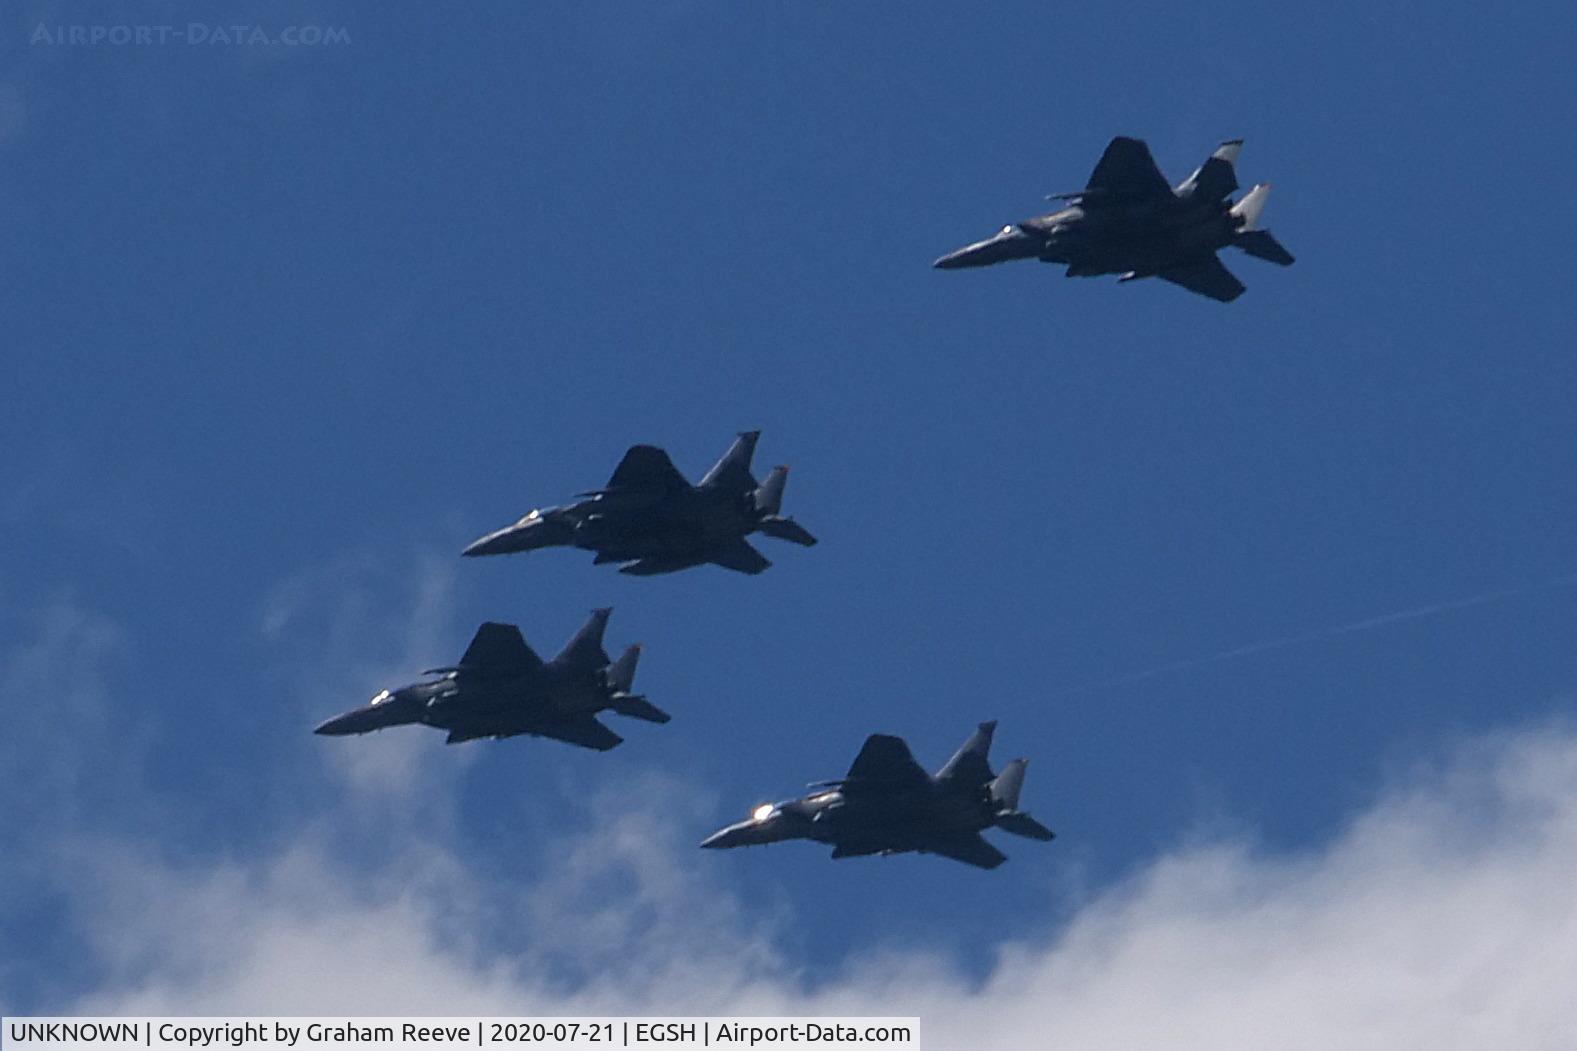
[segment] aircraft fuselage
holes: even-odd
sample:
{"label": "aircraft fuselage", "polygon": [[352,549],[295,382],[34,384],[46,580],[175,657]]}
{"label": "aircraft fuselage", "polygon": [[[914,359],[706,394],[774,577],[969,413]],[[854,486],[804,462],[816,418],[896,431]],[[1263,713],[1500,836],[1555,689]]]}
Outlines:
{"label": "aircraft fuselage", "polygon": [[1132,273],[1142,277],[1232,244],[1238,223],[1223,205],[1181,207],[1171,202],[1145,202],[1134,205],[1111,205],[1095,208],[1074,207],[1020,223],[1018,228],[1028,234],[1040,261],[1068,265],[1070,276]]}

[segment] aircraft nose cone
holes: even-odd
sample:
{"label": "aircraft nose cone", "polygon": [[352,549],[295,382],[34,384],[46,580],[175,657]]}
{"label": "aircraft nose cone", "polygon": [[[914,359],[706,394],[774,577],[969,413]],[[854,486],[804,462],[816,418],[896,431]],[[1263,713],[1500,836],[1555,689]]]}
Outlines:
{"label": "aircraft nose cone", "polygon": [[737,845],[737,837],[738,829],[732,825],[714,833],[701,842],[700,847],[704,849],[726,849]]}
{"label": "aircraft nose cone", "polygon": [[314,734],[332,736],[343,735],[350,732],[346,726],[346,716],[337,716],[324,721],[314,728]]}
{"label": "aircraft nose cone", "polygon": [[463,557],[476,557],[509,552],[508,543],[512,536],[514,531],[512,527],[484,535],[471,543],[462,552]]}
{"label": "aircraft nose cone", "polygon": [[951,252],[935,260],[932,267],[940,269],[954,269],[985,266],[1009,260],[1032,257],[1038,254],[1043,239],[1019,226],[1009,226],[993,236]]}

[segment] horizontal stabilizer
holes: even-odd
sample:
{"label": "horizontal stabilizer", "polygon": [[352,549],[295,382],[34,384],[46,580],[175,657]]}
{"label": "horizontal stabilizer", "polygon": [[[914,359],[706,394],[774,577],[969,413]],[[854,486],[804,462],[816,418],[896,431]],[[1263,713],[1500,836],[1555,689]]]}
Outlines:
{"label": "horizontal stabilizer", "polygon": [[644,696],[620,693],[612,697],[611,710],[621,715],[658,724],[665,724],[671,720],[671,716],[647,700]]}
{"label": "horizontal stabilizer", "polygon": [[1251,256],[1284,266],[1290,265],[1295,261],[1293,256],[1274,238],[1268,230],[1251,230],[1238,235],[1234,242],[1235,246],[1241,249]]}
{"label": "horizontal stabilizer", "polygon": [[1049,841],[1055,838],[1055,834],[1028,814],[1020,811],[1012,811],[997,816],[996,826],[1011,834],[1041,841]]}
{"label": "horizontal stabilizer", "polygon": [[761,520],[758,524],[758,530],[767,536],[788,541],[803,546],[814,546],[818,539],[792,518],[772,516]]}

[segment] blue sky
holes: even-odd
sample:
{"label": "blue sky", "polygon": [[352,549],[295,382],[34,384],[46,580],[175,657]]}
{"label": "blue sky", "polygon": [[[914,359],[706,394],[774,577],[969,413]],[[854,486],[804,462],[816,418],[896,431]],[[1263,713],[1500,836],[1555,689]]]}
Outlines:
{"label": "blue sky", "polygon": [[[0,421],[0,654],[13,684],[6,705],[2,1006],[32,1011],[147,1003],[143,975],[185,957],[154,931],[130,950],[129,885],[82,882],[119,851],[174,885],[262,887],[309,840],[327,885],[447,918],[451,884],[544,894],[564,917],[616,908],[645,863],[590,836],[629,824],[674,879],[624,937],[649,945],[682,902],[772,957],[768,980],[815,992],[818,975],[879,953],[936,961],[971,989],[1000,975],[1005,944],[1058,953],[1094,906],[1204,840],[1237,843],[1250,858],[1331,858],[1400,783],[1507,734],[1567,754],[1577,589],[1556,588],[1096,689],[1081,688],[1248,645],[1573,574],[1570,289],[1570,19],[1486,18],[1478,5],[1050,7],[636,4],[434,10],[319,4],[198,9],[60,4],[7,14],[0,46],[0,298],[10,346]],[[1299,260],[1290,270],[1226,256],[1250,291],[1227,307],[1151,282],[1072,281],[1036,264],[941,274],[931,259],[1040,209],[1042,194],[1078,188],[1111,135],[1142,136],[1175,182],[1227,137],[1246,138],[1239,178],[1276,185],[1265,220]],[[930,766],[987,717],[1001,719],[996,758],[1031,757],[1025,800],[1059,840],[1002,842],[1012,862],[990,875],[922,857],[831,864],[817,847],[701,855],[691,844],[756,803],[843,771],[867,732],[901,733]],[[474,536],[604,479],[630,443],[656,443],[698,475],[742,428],[763,429],[757,464],[794,466],[785,506],[823,539],[812,551],[763,541],[775,568],[755,579],[712,570],[633,581],[568,552],[461,562],[457,551]],[[640,685],[676,718],[603,757],[529,739],[445,749],[433,732],[325,741],[311,725],[460,652],[481,619],[517,621],[538,649],[553,649],[598,605],[615,606],[609,643],[645,642]],[[35,25],[189,22],[344,26],[350,43],[316,48],[30,45]],[[530,910],[518,923],[431,922],[506,970],[546,950]],[[174,985],[168,1003],[294,1010],[289,993],[238,984],[226,998]],[[604,847],[627,864],[565,891],[554,873]],[[551,988],[578,991],[601,956],[541,958]],[[213,890],[214,922],[238,922],[266,892]],[[403,882],[417,849],[441,852],[443,880]]]}

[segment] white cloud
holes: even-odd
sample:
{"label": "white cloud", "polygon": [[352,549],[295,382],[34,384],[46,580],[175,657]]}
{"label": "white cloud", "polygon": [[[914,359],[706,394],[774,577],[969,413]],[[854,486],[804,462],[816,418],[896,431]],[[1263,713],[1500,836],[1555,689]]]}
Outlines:
{"label": "white cloud", "polygon": [[76,1003],[49,1007],[98,1013],[649,1013],[920,1014],[928,1047],[1471,1048],[1570,1048],[1577,1043],[1577,733],[1559,728],[1483,740],[1437,768],[1408,775],[1323,847],[1295,856],[1263,856],[1243,842],[1191,846],[1159,858],[1126,884],[1097,894],[1050,943],[1005,945],[987,981],[967,982],[939,958],[886,951],[807,978],[773,949],[774,918],[759,919],[718,884],[728,859],[706,866],[668,814],[683,786],[652,784],[601,801],[583,836],[562,845],[559,865],[521,888],[491,885],[449,850],[415,840],[397,861],[371,874],[345,865],[317,831],[264,860],[182,868],[141,853],[84,844],[75,892],[108,982]]}
{"label": "white cloud", "polygon": [[[9,685],[52,704],[18,708],[0,749],[13,793],[8,812],[66,830],[57,839],[11,838],[28,849],[0,859],[0,886],[47,885],[66,911],[59,937],[78,937],[80,990],[25,980],[13,959],[0,968],[0,1001],[27,988],[35,1010],[98,1013],[561,1013],[920,1014],[929,1047],[1474,1048],[1577,1047],[1577,894],[1577,729],[1560,726],[1479,740],[1439,766],[1409,771],[1325,845],[1292,856],[1265,854],[1241,836],[1189,836],[1123,884],[1087,895],[1056,938],[1002,945],[987,977],[959,975],[948,957],[878,946],[860,958],[807,965],[781,949],[778,934],[803,918],[741,899],[726,888],[731,859],[697,852],[693,833],[708,817],[698,786],[650,774],[607,788],[587,804],[582,834],[540,845],[538,870],[506,879],[470,860],[442,815],[454,806],[452,750],[423,748],[400,762],[372,752],[367,770],[345,748],[320,751],[346,791],[305,812],[255,855],[167,854],[156,836],[140,840],[98,815],[108,784],[123,796],[115,813],[137,811],[145,747],[120,739],[109,674],[127,646],[117,627],[64,597],[37,609],[5,657]],[[445,559],[348,557],[289,581],[259,611],[266,638],[289,666],[315,668],[303,707],[425,662],[453,642],[453,575]],[[400,821],[399,799],[356,788],[393,780],[440,795],[439,821]],[[369,860],[364,839],[386,828],[408,829]],[[1047,913],[1065,910],[1065,891],[1047,886]],[[506,802],[527,828],[530,803]],[[976,873],[983,894],[996,876]]]}

